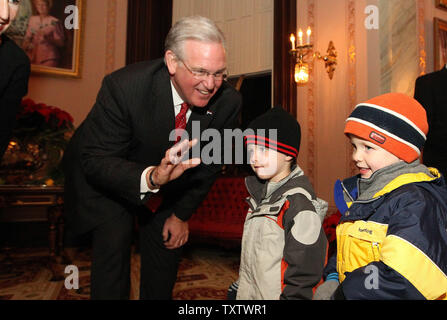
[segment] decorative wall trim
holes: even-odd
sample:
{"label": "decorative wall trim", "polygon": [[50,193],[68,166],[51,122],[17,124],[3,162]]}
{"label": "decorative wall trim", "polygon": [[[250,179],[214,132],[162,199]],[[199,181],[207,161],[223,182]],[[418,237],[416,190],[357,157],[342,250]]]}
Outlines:
{"label": "decorative wall trim", "polygon": [[[314,71],[314,61],[309,62],[309,81],[307,85],[307,127],[308,125],[307,134],[308,147],[307,164],[307,175],[309,179],[313,185],[315,189],[317,189],[316,182],[317,182],[316,175],[316,157],[315,153],[316,149],[315,124],[316,126],[315,117],[315,94]],[[315,43],[314,39],[316,38],[315,17],[315,0],[308,0],[307,5],[307,15],[308,25],[313,31],[311,37],[311,43]]]}
{"label": "decorative wall trim", "polygon": [[[357,50],[355,37],[356,35],[356,0],[348,0],[347,7],[347,21],[348,27],[347,25],[348,65],[348,101],[346,113],[346,117],[350,114],[357,103],[357,88],[356,65],[356,59]],[[349,164],[348,168],[348,176],[352,176],[356,174],[357,170],[354,164],[351,160],[351,156],[352,152],[349,140],[347,142],[347,151],[346,158]]]}
{"label": "decorative wall trim", "polygon": [[106,42],[105,73],[106,75],[110,73],[114,70],[115,66],[115,48],[116,28],[117,0],[107,0],[107,14],[106,37]]}
{"label": "decorative wall trim", "polygon": [[417,20],[418,30],[418,41],[419,63],[419,71],[420,71],[419,75],[426,75],[426,58],[427,54],[426,54],[425,31],[425,0],[417,0],[417,16],[418,22]]}

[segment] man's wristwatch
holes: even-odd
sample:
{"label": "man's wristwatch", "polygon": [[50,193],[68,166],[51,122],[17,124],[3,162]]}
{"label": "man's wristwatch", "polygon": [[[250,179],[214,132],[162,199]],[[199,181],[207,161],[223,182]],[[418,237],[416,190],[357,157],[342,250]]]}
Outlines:
{"label": "man's wristwatch", "polygon": [[150,183],[154,188],[159,189],[160,187],[160,185],[155,184],[153,180],[153,177],[152,176],[155,170],[155,169],[156,168],[152,169],[149,175],[149,179]]}

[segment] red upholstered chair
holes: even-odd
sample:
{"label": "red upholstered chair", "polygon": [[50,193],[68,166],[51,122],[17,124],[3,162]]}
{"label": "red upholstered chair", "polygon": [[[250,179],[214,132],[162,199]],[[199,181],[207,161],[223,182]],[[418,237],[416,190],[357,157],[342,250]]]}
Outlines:
{"label": "red upholstered chair", "polygon": [[248,204],[245,199],[249,196],[245,186],[245,177],[221,176],[216,181],[203,202],[189,221],[190,237],[192,241],[203,241],[216,243],[225,247],[230,247],[239,246],[241,242],[244,222],[248,208]]}
{"label": "red upholstered chair", "polygon": [[[213,242],[226,247],[232,247],[241,243],[244,223],[248,208],[248,204],[245,199],[249,196],[245,186],[245,177],[241,176],[229,176],[223,175],[218,178],[212,187],[207,196],[195,213],[189,220],[190,239],[193,241],[205,241],[209,243]],[[335,246],[335,229],[341,214],[336,212],[328,215],[323,223],[323,227],[328,239],[329,245],[329,256],[332,254]]]}

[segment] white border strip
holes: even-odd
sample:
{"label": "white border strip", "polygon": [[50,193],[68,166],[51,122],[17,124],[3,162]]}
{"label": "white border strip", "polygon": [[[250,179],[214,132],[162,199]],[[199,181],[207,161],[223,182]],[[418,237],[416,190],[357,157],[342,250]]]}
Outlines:
{"label": "white border strip", "polygon": [[356,106],[356,108],[360,106],[365,106],[374,108],[390,114],[404,121],[408,124],[412,126],[415,130],[417,130],[420,135],[424,137],[425,141],[426,139],[426,135],[422,132],[418,126],[417,126],[410,120],[404,116],[403,115],[391,110],[377,105],[365,103],[361,103]]}
{"label": "white border strip", "polygon": [[376,130],[387,135],[392,138],[408,146],[418,153],[418,155],[420,155],[420,151],[416,146],[412,144],[385,130],[369,122],[362,120],[358,118],[351,118],[351,117],[346,120],[347,121],[345,122],[350,121],[358,122],[367,126],[371,127]]}

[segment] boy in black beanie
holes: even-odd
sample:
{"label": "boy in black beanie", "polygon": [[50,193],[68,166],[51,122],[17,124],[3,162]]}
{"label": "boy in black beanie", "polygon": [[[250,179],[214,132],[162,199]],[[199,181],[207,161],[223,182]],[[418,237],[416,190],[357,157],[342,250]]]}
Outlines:
{"label": "boy in black beanie", "polygon": [[310,182],[296,162],[300,143],[300,126],[294,118],[280,107],[275,107],[251,122],[243,136],[248,150],[249,162],[256,176],[246,177],[246,185],[250,195],[249,206],[243,233],[239,279],[230,286],[228,297],[245,300],[312,299],[313,289],[321,279],[325,260],[327,241],[321,225],[327,210],[327,202],[317,198]]}

